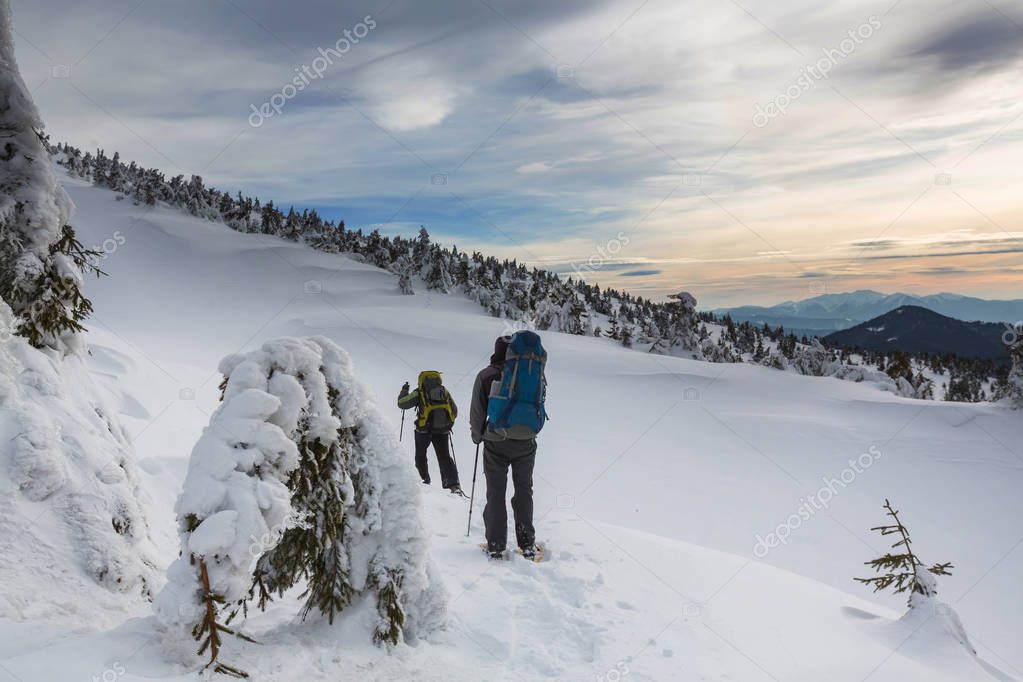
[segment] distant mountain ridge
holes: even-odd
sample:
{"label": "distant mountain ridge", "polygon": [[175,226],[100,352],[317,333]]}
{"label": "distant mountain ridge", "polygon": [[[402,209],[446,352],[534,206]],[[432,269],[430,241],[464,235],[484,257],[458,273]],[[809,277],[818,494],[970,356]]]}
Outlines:
{"label": "distant mountain ridge", "polygon": [[949,293],[920,296],[901,293],[885,294],[870,290],[860,290],[852,292],[822,295],[798,301],[789,301],[773,306],[744,306],[712,310],[717,315],[729,314],[736,321],[746,321],[759,325],[780,326],[799,335],[824,336],[835,331],[846,329],[904,306],[918,306],[957,320],[999,323],[1014,323],[1023,319],[1023,299],[1005,300],[989,300]]}
{"label": "distant mountain ridge", "polygon": [[970,358],[1009,359],[1009,350],[1001,338],[1005,328],[1002,323],[982,322],[964,322],[919,306],[902,306],[885,314],[845,330],[835,332],[823,338],[824,343],[828,346],[886,352],[901,351],[942,355],[951,354]]}

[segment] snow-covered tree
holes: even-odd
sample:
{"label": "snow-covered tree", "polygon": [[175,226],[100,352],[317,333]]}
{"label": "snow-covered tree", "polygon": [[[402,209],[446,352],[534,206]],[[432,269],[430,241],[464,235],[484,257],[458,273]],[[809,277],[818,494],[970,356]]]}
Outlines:
{"label": "snow-covered tree", "polygon": [[442,249],[435,245],[430,248],[425,257],[425,261],[420,272],[422,278],[428,289],[437,291],[441,293],[448,293],[453,286],[452,278],[448,270],[446,257]]}
{"label": "snow-covered tree", "polygon": [[1018,407],[1023,407],[1023,341],[1016,344],[1012,350],[1012,355],[1013,363],[1008,378],[1008,395],[1011,401]]}
{"label": "snow-covered tree", "polygon": [[36,347],[49,347],[63,354],[81,347],[77,333],[83,330],[82,322],[91,311],[91,305],[81,292],[83,271],[92,270],[88,262],[90,254],[77,240],[70,224],[74,204],[57,181],[50,163],[49,151],[42,136],[43,123],[19,72],[14,55],[13,28],[9,0],[0,0],[0,138],[3,144],[0,154],[0,296],[8,303],[18,320],[15,331]]}
{"label": "snow-covered tree", "polygon": [[266,374],[255,363],[240,368],[226,387],[223,401],[193,450],[184,486],[176,505],[182,553],[168,569],[168,582],[154,603],[160,619],[169,626],[189,630],[195,639],[202,642],[199,654],[210,651],[210,666],[214,671],[244,676],[238,669],[219,661],[222,634],[245,600],[251,583],[252,565],[258,555],[261,541],[269,542],[282,531],[291,514],[290,493],[285,482],[298,464],[298,448],[277,422],[296,418],[300,406],[286,402],[269,390]]}
{"label": "snow-covered tree", "polygon": [[620,338],[622,346],[629,348],[633,347],[632,346],[633,332],[629,325],[624,325],[620,333]]}
{"label": "snow-covered tree", "polygon": [[303,614],[323,613],[328,623],[361,593],[375,596],[379,617],[371,637],[378,642],[396,643],[414,639],[444,623],[445,595],[429,561],[416,479],[366,389],[354,377],[348,355],[327,338],[285,338],[265,343],[258,351],[226,357],[219,366],[225,377],[223,401],[195,448],[177,508],[182,555],[168,570],[168,584],[157,600],[156,611],[167,625],[190,631],[213,655],[209,665],[228,673],[241,671],[218,661],[220,633],[252,597],[262,606],[301,581],[305,584]]}
{"label": "snow-covered tree", "polygon": [[53,174],[48,145],[41,132],[43,124],[20,75],[14,57],[12,14],[8,0],[0,0],[0,367],[0,412],[6,435],[0,442],[0,477],[14,485],[4,491],[0,513],[0,546],[18,549],[1,560],[5,585],[16,586],[0,609],[0,615],[21,617],[25,606],[37,614],[66,612],[66,593],[77,593],[97,604],[118,600],[117,593],[139,598],[150,596],[155,551],[150,540],[141,489],[130,442],[104,392],[99,390],[85,364],[79,330],[92,305],[81,295],[82,272],[93,253],[82,248],[69,224],[74,205]]}
{"label": "snow-covered tree", "polygon": [[404,268],[398,272],[399,279],[398,283],[399,291],[404,295],[414,295],[415,293],[414,286],[412,280],[411,270],[408,268]]}
{"label": "snow-covered tree", "polygon": [[895,535],[898,539],[892,545],[892,551],[865,563],[872,567],[878,575],[868,578],[855,578],[856,581],[872,587],[876,592],[891,588],[895,593],[909,593],[907,611],[900,619],[908,631],[921,634],[922,639],[927,640],[931,632],[940,638],[951,636],[973,656],[976,652],[958,615],[950,605],[938,602],[936,576],[950,575],[951,563],[946,562],[928,566],[921,561],[913,550],[909,532],[900,519],[898,513],[886,498],[885,503],[886,514],[892,519],[892,523],[872,528],[883,536]]}
{"label": "snow-covered tree", "polygon": [[814,338],[811,344],[806,346],[800,345],[794,348],[790,366],[801,374],[813,376],[825,376],[831,373],[834,362],[831,351],[823,346],[818,338]]}
{"label": "snow-covered tree", "polygon": [[615,340],[621,340],[621,330],[620,328],[617,314],[613,313],[609,318],[608,325],[609,323],[609,328],[604,333],[606,337]]}

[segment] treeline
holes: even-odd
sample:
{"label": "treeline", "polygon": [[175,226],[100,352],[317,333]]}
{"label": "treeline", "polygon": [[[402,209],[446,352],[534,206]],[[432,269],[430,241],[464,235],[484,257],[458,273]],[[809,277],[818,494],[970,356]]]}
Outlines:
{"label": "treeline", "polygon": [[384,235],[378,230],[349,229],[343,221],[324,220],[315,210],[282,209],[270,201],[208,187],[199,175],[167,177],[159,170],[122,162],[118,153],[84,152],[66,143],[50,147],[56,161],[74,175],[120,193],[138,203],[151,206],[160,202],[183,209],[195,216],[222,222],[238,232],[262,234],[302,243],[325,252],[342,253],[397,274],[399,290],[412,296],[418,280],[429,290],[444,294],[457,288],[494,316],[525,326],[580,335],[604,336],[625,346],[662,354],[683,354],[709,362],[750,362],[803,374],[880,383],[883,388],[908,397],[935,399],[935,379],[945,400],[973,402],[1011,396],[1014,384],[1008,368],[985,360],[847,351],[825,347],[818,339],[799,338],[781,328],[763,327],[695,311],[695,300],[683,293],[670,302],[659,302],[558,274],[510,260],[435,244],[424,226],[414,238]]}
{"label": "treeline", "polygon": [[[263,234],[302,243],[326,252],[350,254],[398,275],[402,292],[414,294],[414,276],[418,276],[429,290],[445,293],[458,286],[494,316],[522,322],[536,328],[576,334],[606,335],[626,345],[647,344],[652,351],[668,353],[676,349],[698,352],[707,335],[692,307],[681,303],[659,303],[622,291],[604,288],[516,262],[467,252],[433,243],[424,227],[414,239],[382,235],[379,230],[348,229],[343,221],[325,220],[314,210],[285,209],[238,192],[235,196],[207,186],[198,175],[167,177],[159,170],[121,162],[118,152],[109,157],[101,150],[86,153],[66,143],[54,147],[55,159],[72,174],[121,193],[140,204],[153,205],[160,202],[179,207],[196,216],[223,222],[238,232]],[[713,348],[706,359],[724,361]]]}
{"label": "treeline", "polygon": [[[743,359],[780,369],[790,368],[803,374],[829,376],[856,381],[871,380],[870,369],[882,373],[892,381],[894,391],[907,397],[963,402],[979,402],[1014,397],[1016,386],[1011,361],[987,358],[968,358],[953,354],[908,353],[901,351],[890,353],[852,348],[828,347],[816,338],[799,337],[781,327],[758,326],[748,322],[735,322],[728,314],[718,318],[707,314],[702,318],[708,322],[718,322],[722,327],[722,348],[731,349]],[[1019,363],[1019,348],[1013,353]]]}

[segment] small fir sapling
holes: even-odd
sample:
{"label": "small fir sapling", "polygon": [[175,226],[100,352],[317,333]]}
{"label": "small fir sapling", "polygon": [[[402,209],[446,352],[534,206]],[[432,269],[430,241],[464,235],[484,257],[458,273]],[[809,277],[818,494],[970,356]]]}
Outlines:
{"label": "small fir sapling", "polygon": [[898,535],[897,541],[891,546],[894,552],[890,551],[879,557],[865,563],[873,568],[878,575],[867,578],[854,578],[855,581],[871,586],[877,592],[891,588],[896,594],[909,591],[908,606],[913,607],[916,595],[926,598],[934,597],[936,593],[936,584],[933,575],[951,575],[950,570],[954,567],[950,562],[936,563],[928,567],[913,553],[909,531],[898,517],[898,513],[886,498],[884,506],[893,523],[870,528],[883,536]]}

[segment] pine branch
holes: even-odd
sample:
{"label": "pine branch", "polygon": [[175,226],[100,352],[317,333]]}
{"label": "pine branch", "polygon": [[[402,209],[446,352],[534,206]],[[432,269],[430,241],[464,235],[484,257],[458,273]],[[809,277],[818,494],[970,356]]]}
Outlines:
{"label": "pine branch", "polygon": [[255,642],[251,639],[234,631],[218,623],[216,619],[217,613],[217,604],[224,604],[224,599],[211,591],[208,571],[204,558],[199,558],[199,565],[200,577],[203,590],[203,599],[205,603],[205,614],[203,619],[193,631],[194,638],[199,639],[203,633],[209,633],[196,654],[201,656],[208,648],[210,652],[210,660],[203,669],[208,669],[212,667],[213,672],[224,674],[240,678],[248,678],[248,674],[232,666],[222,663],[218,660],[221,644],[219,631],[223,631],[251,642]]}

